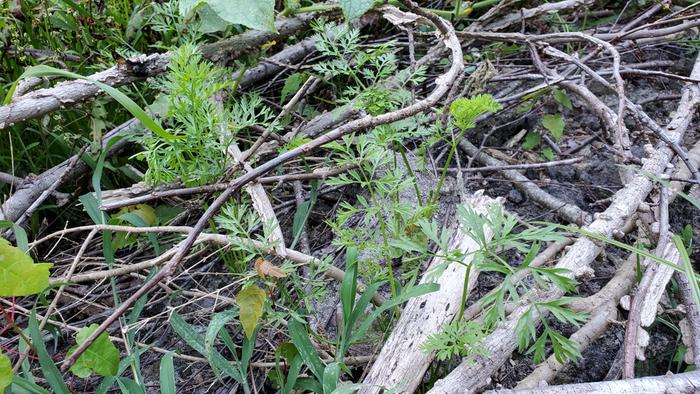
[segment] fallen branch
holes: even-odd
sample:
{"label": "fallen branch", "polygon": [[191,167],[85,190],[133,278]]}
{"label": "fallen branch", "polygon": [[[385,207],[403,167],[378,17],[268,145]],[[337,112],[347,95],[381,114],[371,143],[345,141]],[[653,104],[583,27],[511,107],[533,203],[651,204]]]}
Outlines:
{"label": "fallen branch", "polygon": [[[7,105],[0,107],[0,129],[12,126],[16,123],[37,118],[57,110],[74,106],[101,93],[101,90],[92,83],[80,80],[73,80],[60,83],[53,87],[34,91],[18,97]],[[315,18],[316,14],[303,14],[292,18],[282,18],[274,24],[278,33],[255,31],[251,30],[227,40],[212,44],[202,46],[201,50],[204,57],[216,63],[226,63],[246,52],[257,49],[266,42],[273,40],[281,40],[300,31],[307,26],[309,22]],[[135,66],[116,65],[106,70],[88,76],[89,79],[101,82],[113,87],[123,86],[132,82],[159,75],[166,72],[171,52],[160,54],[142,55],[128,60],[125,64],[131,64]]]}
{"label": "fallen branch", "polygon": [[488,391],[485,393],[504,394],[568,394],[597,393],[669,393],[686,393],[697,392],[700,388],[700,370],[681,374],[614,381],[576,384],[545,387],[541,387],[536,389],[522,390],[494,390]]}

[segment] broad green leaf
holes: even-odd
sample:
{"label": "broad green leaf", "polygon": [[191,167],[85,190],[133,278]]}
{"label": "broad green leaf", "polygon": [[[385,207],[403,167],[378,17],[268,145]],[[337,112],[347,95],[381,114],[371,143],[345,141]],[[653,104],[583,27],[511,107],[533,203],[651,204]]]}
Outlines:
{"label": "broad green leaf", "polygon": [[528,132],[522,145],[523,149],[530,150],[531,150],[539,144],[541,140],[541,135],[535,132]]}
{"label": "broad green leaf", "polygon": [[207,34],[219,32],[224,31],[231,24],[221,18],[210,6],[206,5],[198,9],[198,13],[200,22],[198,29],[199,32]]}
{"label": "broad green leaf", "polygon": [[7,240],[0,238],[0,296],[25,296],[38,293],[48,286],[49,270],[53,265],[50,263],[34,263],[32,258],[17,248],[11,245]]}
{"label": "broad green leaf", "polygon": [[265,291],[254,285],[252,285],[241,290],[236,297],[236,301],[240,309],[240,320],[246,334],[246,338],[251,338],[254,332],[256,326],[262,314],[264,304],[266,299],[266,295]]}
{"label": "broad green leaf", "polygon": [[12,382],[11,393],[15,393],[42,394],[50,394],[50,392],[44,389],[33,382],[18,375],[15,375]]}
{"label": "broad green leaf", "polygon": [[[200,334],[178,314],[173,312],[170,317],[170,322],[172,327],[185,342],[185,343],[203,356],[207,355],[204,342],[204,336]],[[213,355],[209,363],[215,371],[222,371],[233,379],[242,384],[246,381],[239,371],[217,351],[213,350]]]}
{"label": "broad green leaf", "polygon": [[200,6],[206,4],[205,1],[199,0],[180,0],[178,3],[179,10],[179,14],[184,17],[188,17],[190,13],[191,13]]}
{"label": "broad green leaf", "polygon": [[186,0],[184,5],[180,4],[180,12],[184,17],[201,4],[208,4],[211,9],[218,17],[231,24],[239,24],[252,29],[264,31],[277,32],[274,24],[275,12],[274,8],[275,4],[275,0],[258,0],[254,1],[246,0],[212,0],[198,1]]}
{"label": "broad green leaf", "polygon": [[4,102],[5,106],[10,103],[13,94],[19,81],[25,78],[34,77],[57,76],[68,78],[84,80],[93,84],[116,100],[146,127],[161,138],[168,140],[184,138],[181,136],[176,136],[168,133],[139,106],[125,94],[114,88],[101,82],[67,71],[44,65],[39,65],[27,68],[23,74],[16,80],[10,88]]}
{"label": "broad green leaf", "polygon": [[[113,376],[117,374],[119,365],[119,351],[109,338],[107,333],[103,332],[97,338],[85,351],[77,360],[75,364],[70,369],[75,375],[82,378],[86,378],[94,372],[102,376]],[[77,345],[73,346],[68,352],[66,357],[68,357],[98,328],[98,324],[93,324],[87,327],[84,327],[77,333],[76,338]]]}
{"label": "broad green leaf", "polygon": [[542,124],[551,134],[557,142],[561,139],[564,131],[565,123],[561,115],[562,114],[548,114],[543,117]]}
{"label": "broad green leaf", "polygon": [[169,352],[163,356],[161,360],[159,370],[160,378],[160,390],[161,394],[175,394],[176,392],[174,369],[173,360],[173,352]]}
{"label": "broad green leaf", "polygon": [[205,350],[207,354],[207,358],[210,359],[214,349],[215,342],[220,330],[230,321],[238,315],[238,311],[234,309],[230,309],[225,311],[215,314],[209,323],[205,337]]}
{"label": "broad green leaf", "polygon": [[308,78],[308,74],[304,73],[293,73],[286,79],[281,92],[280,102],[284,103],[287,97],[295,94],[299,90],[301,86]]}
{"label": "broad green leaf", "polygon": [[4,392],[4,389],[10,385],[12,381],[13,377],[11,360],[4,354],[0,351],[0,392]]}
{"label": "broad green leaf", "polygon": [[549,147],[547,147],[542,150],[542,156],[546,159],[550,161],[553,161],[555,158],[555,154],[553,150]]}
{"label": "broad green leaf", "polygon": [[17,246],[21,251],[26,252],[28,249],[28,238],[26,232],[22,227],[11,221],[5,220],[0,220],[0,228],[10,228],[14,232],[16,240]]}
{"label": "broad green leaf", "polygon": [[295,320],[290,320],[288,324],[289,335],[305,363],[320,382],[323,378],[324,366],[316,351],[308,337],[309,334],[303,324]]}
{"label": "broad green leaf", "polygon": [[363,15],[370,9],[371,9],[374,3],[374,0],[339,0],[345,18],[349,21],[359,17]]}
{"label": "broad green leaf", "polygon": [[340,366],[338,362],[333,362],[326,366],[324,370],[322,386],[323,386],[323,392],[327,394],[332,393],[335,389],[337,385],[340,375]]}
{"label": "broad green leaf", "polygon": [[553,90],[553,94],[555,101],[556,101],[567,109],[572,110],[572,104],[567,94],[561,90],[559,89],[554,88]]}
{"label": "broad green leaf", "polygon": [[135,206],[125,207],[120,210],[118,214],[119,215],[130,213],[134,214],[140,218],[143,222],[145,226],[152,226],[156,224],[156,217],[155,210],[150,206],[146,204],[139,204]]}
{"label": "broad green leaf", "polygon": [[375,320],[385,311],[403,303],[414,297],[418,297],[439,290],[440,285],[436,283],[426,283],[424,284],[420,284],[405,290],[394,298],[387,300],[383,305],[379,306],[371,313],[367,317],[354,332],[349,342],[349,344],[355,343],[365,336],[365,334]]}

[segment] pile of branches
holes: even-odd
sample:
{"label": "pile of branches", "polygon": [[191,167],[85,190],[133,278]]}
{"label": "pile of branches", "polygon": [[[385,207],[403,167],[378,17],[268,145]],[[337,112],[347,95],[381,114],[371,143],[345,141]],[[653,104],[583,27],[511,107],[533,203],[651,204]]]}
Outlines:
{"label": "pile of branches", "polygon": [[[80,158],[88,147],[43,173],[23,178],[0,172],[0,181],[13,185],[0,210],[0,218],[21,227],[44,205],[52,201],[64,208],[81,206],[91,212],[81,194],[97,196],[93,221],[44,229],[44,235],[27,243],[34,258],[54,263],[45,307],[36,316],[40,327],[56,327],[49,335],[71,334],[96,322],[97,328],[68,355],[57,351],[64,374],[104,331],[120,346],[130,343],[123,334],[137,328],[138,342],[156,359],[177,349],[178,386],[191,392],[215,383],[214,378],[190,379],[187,368],[209,371],[208,359],[192,354],[192,348],[180,344],[166,323],[173,309],[186,313],[187,321],[207,323],[216,312],[235,305],[241,281],[233,281],[222,264],[222,250],[250,243],[273,261],[292,260],[301,270],[322,269],[332,300],[309,318],[318,336],[335,329],[329,319],[338,304],[339,284],[346,279],[344,253],[329,245],[334,233],[323,224],[333,213],[311,212],[321,220],[305,222],[300,231],[299,251],[292,248],[292,212],[303,207],[312,192],[332,210],[336,201],[356,202],[357,189],[322,184],[329,178],[353,170],[353,165],[326,167],[317,159],[330,143],[421,114],[457,138],[459,130],[449,130],[448,107],[460,98],[490,92],[503,110],[480,115],[474,129],[458,140],[454,167],[448,142],[431,146],[423,173],[434,176],[447,164],[457,198],[440,196],[443,213],[462,203],[478,210],[485,204],[503,204],[526,220],[548,219],[575,229],[564,239],[549,243],[529,264],[556,268],[583,283],[600,283],[571,305],[571,309],[590,314],[587,322],[567,336],[581,353],[623,323],[624,339],[609,357],[610,369],[593,383],[548,386],[567,365],[554,355],[537,365],[523,365],[517,379],[507,378],[517,357],[519,321],[530,305],[516,302],[507,305],[507,317],[482,339],[486,352],[441,363],[421,345],[454,319],[482,319],[479,299],[495,286],[492,275],[472,276],[461,264],[442,273],[439,291],[409,300],[391,332],[377,347],[358,347],[343,361],[357,373],[344,375],[344,380],[361,383],[360,392],[413,392],[421,387],[433,393],[510,389],[543,392],[615,391],[642,392],[691,391],[700,385],[700,374],[693,372],[635,379],[635,363],[649,343],[647,329],[655,319],[660,301],[674,274],[684,306],[689,365],[700,363],[700,314],[693,295],[694,279],[658,262],[661,258],[681,266],[683,253],[673,241],[673,218],[668,207],[687,185],[700,184],[700,145],[692,124],[700,98],[700,60],[685,62],[688,51],[675,43],[696,37],[700,19],[697,9],[660,1],[634,15],[617,10],[599,9],[589,0],[566,0],[523,8],[515,1],[501,1],[472,19],[443,18],[408,1],[375,9],[353,23],[375,33],[362,38],[369,44],[380,44],[390,35],[398,41],[400,65],[407,69],[426,68],[427,79],[411,86],[411,101],[397,110],[376,114],[348,103],[308,119],[297,110],[322,88],[322,78],[310,77],[276,111],[275,119],[292,118],[283,132],[251,127],[249,140],[235,141],[228,151],[232,163],[222,180],[190,188],[178,183],[154,187],[143,183],[107,191],[90,181],[94,170]],[[105,92],[93,83],[75,79],[39,89],[41,78],[22,79],[9,102],[0,107],[0,129],[85,103]],[[284,78],[319,61],[314,37],[287,46],[234,75],[237,92],[255,92],[262,97],[277,97]],[[223,66],[269,41],[302,35],[312,20],[342,18],[336,12],[300,14],[276,20],[277,33],[249,32],[199,48],[204,57]],[[225,204],[247,194],[262,221],[272,223],[273,247],[255,238],[234,238],[217,232],[210,224]],[[171,52],[137,57],[87,78],[116,88],[167,73]],[[106,222],[100,214],[157,202],[186,208],[168,225],[131,226]],[[254,387],[265,388],[266,372],[279,366],[272,347],[287,335],[278,326],[259,335],[248,378]],[[103,135],[101,159],[109,161],[131,148],[130,134],[144,133],[144,125],[134,118]],[[106,265],[102,239],[115,233],[148,234],[158,241],[120,252]],[[590,15],[618,17],[581,32],[551,32],[544,20],[555,14],[564,23]],[[4,313],[14,327],[26,325],[35,300],[0,298]],[[559,108],[571,118],[564,136],[549,134],[539,125],[540,115],[549,108]],[[538,154],[519,148],[528,138],[527,127],[540,128],[536,145],[560,159],[540,162]],[[636,242],[656,245],[648,254],[611,252],[610,239],[628,245]],[[564,296],[559,288],[533,287],[528,302],[544,302]],[[490,58],[475,56],[496,43],[518,44],[513,54],[498,53]],[[0,336],[2,349],[16,347],[24,335],[10,329]],[[615,184],[581,173],[600,171],[599,162],[609,162]],[[455,234],[451,244],[466,252],[473,248],[468,234]],[[333,349],[314,343],[324,363],[333,359]],[[383,305],[392,292],[386,287],[372,298],[375,305]],[[282,152],[277,149],[299,135],[305,142]],[[543,90],[557,92],[558,100],[536,100]],[[471,306],[460,312],[463,281]],[[132,322],[127,315],[141,307],[142,317]],[[4,237],[21,241],[11,227]],[[18,371],[27,353],[13,359]],[[599,265],[609,267],[600,278]],[[115,306],[114,292],[123,300]],[[436,281],[425,274],[422,282]]]}

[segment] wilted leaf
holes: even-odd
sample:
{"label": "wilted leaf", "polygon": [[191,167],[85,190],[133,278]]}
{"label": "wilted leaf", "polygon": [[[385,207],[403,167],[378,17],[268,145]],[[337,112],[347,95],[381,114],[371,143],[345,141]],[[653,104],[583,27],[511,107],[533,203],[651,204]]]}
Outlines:
{"label": "wilted leaf", "polygon": [[49,270],[53,265],[50,263],[42,263],[34,264],[33,259],[17,248],[11,245],[7,240],[0,238],[0,296],[25,296],[38,293],[48,286]]}
{"label": "wilted leaf", "polygon": [[374,0],[339,0],[343,13],[345,17],[348,21],[359,17],[366,13],[370,9],[371,9],[374,3]]}
{"label": "wilted leaf", "polygon": [[11,360],[4,354],[0,351],[0,392],[4,392],[5,388],[11,384],[13,375],[12,371],[12,367]]}
{"label": "wilted leaf", "polygon": [[266,296],[265,291],[254,285],[252,285],[241,290],[236,297],[236,301],[240,309],[240,319],[244,329],[247,338],[251,338],[254,332],[256,326],[262,314]]}
{"label": "wilted leaf", "polygon": [[552,135],[555,139],[558,142],[562,137],[565,125],[564,120],[560,114],[551,115],[553,114],[548,114],[543,117],[542,124]]}
{"label": "wilted leaf", "polygon": [[[110,340],[107,333],[103,332],[97,338],[84,352],[70,369],[77,377],[86,378],[94,372],[102,376],[114,376],[118,373],[119,359],[120,355],[118,349]],[[98,328],[98,324],[93,324],[87,327],[83,327],[76,336],[77,345],[70,348],[66,357],[68,357]]]}
{"label": "wilted leaf", "polygon": [[255,262],[255,269],[258,275],[259,276],[264,279],[268,276],[278,278],[283,278],[288,275],[278,267],[269,261],[261,258],[258,258]]}

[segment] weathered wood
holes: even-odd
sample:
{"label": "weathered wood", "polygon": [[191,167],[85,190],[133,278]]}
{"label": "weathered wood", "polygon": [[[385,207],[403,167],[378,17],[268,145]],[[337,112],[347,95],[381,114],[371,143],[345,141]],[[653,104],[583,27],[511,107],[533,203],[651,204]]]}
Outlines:
{"label": "weathered wood", "polygon": [[553,386],[527,390],[498,390],[488,391],[487,393],[509,394],[513,393],[562,394],[600,393],[621,394],[637,394],[644,393],[648,394],[661,393],[696,393],[700,391],[700,371],[693,371],[693,372],[671,375],[612,381]]}
{"label": "weathered wood", "polygon": [[[439,291],[410,300],[391,334],[371,368],[364,382],[366,386],[359,392],[365,394],[381,392],[382,388],[388,388],[401,393],[413,392],[421,382],[423,375],[435,356],[422,350],[421,346],[429,336],[439,332],[444,325],[450,323],[459,312],[464,283],[472,258],[472,253],[479,249],[479,245],[472,239],[457,228],[449,247],[463,251],[466,256],[463,264],[451,263],[436,281],[440,286]],[[465,205],[480,213],[484,213],[491,204],[501,204],[500,200],[496,200],[483,195],[479,192],[464,202]],[[444,259],[436,257],[431,262],[420,283],[426,283],[434,268],[445,263]],[[477,280],[477,271],[472,269],[469,278],[468,291],[472,289]],[[485,228],[488,238],[493,235]]]}

